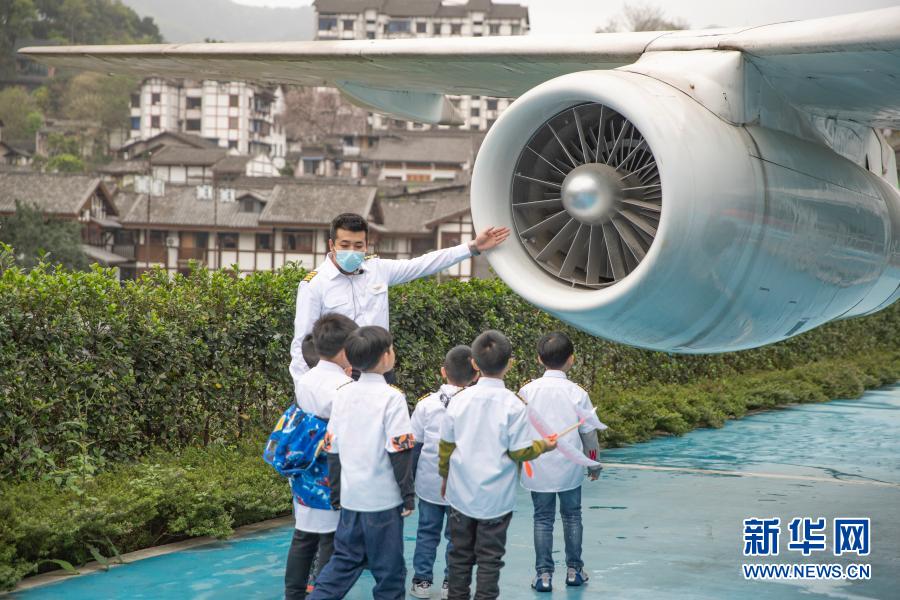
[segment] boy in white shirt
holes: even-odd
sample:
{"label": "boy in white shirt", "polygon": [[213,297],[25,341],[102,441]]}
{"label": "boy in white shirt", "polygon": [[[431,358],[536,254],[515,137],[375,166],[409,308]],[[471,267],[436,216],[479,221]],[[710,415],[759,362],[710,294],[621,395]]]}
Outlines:
{"label": "boy in white shirt", "polygon": [[[566,586],[580,586],[589,579],[582,560],[581,488],[585,469],[556,452],[536,459],[531,463],[532,476],[521,475],[522,486],[531,491],[534,508],[534,542],[536,557],[536,574],[531,587],[540,592],[551,592],[554,567],[552,553],[556,498],[559,497],[561,519],[563,524],[567,572]],[[577,384],[569,380],[566,374],[574,364],[574,347],[567,335],[561,332],[552,332],[542,337],[537,346],[539,362],[546,368],[543,376],[526,384],[518,393],[528,404],[528,409],[535,411],[552,430],[559,431],[579,421],[579,415],[592,411],[592,403],[587,393]],[[579,436],[572,436],[572,445],[595,460],[599,446],[595,427],[584,422],[578,429]],[[590,480],[596,480],[600,471],[600,467],[587,469]]]}
{"label": "boy in white shirt", "polygon": [[345,349],[349,363],[361,372],[359,380],[342,386],[334,402],[326,436],[325,449],[328,453],[332,503],[341,507],[340,521],[335,535],[333,555],[318,577],[309,600],[332,600],[345,597],[366,566],[376,581],[373,598],[384,600],[402,600],[405,596],[406,569],[403,554],[402,518],[413,512],[415,495],[412,468],[414,440],[406,401],[402,392],[386,383],[384,374],[394,368],[395,360],[391,334],[381,326],[367,326],[354,331],[347,339]]}
{"label": "boy in white shirt", "polygon": [[[339,314],[331,313],[323,316],[314,324],[311,342],[316,352],[304,339],[304,350],[315,362],[311,369],[298,378],[295,394],[300,409],[325,421],[329,419],[338,388],[351,380],[346,372],[349,366],[343,347],[347,338],[358,326],[351,319]],[[339,511],[311,507],[303,504],[294,497],[295,528],[286,566],[285,579],[285,600],[303,600],[307,594],[307,587],[314,564],[318,565],[317,571],[327,563],[333,551],[333,540],[339,517]],[[322,485],[318,482],[310,482],[311,485]]]}
{"label": "boy in white shirt", "polygon": [[505,549],[507,531],[516,502],[516,485],[519,463],[534,459],[556,447],[556,436],[534,441],[527,417],[525,405],[503,382],[511,356],[511,343],[501,332],[490,330],[478,336],[472,345],[473,364],[482,373],[477,383],[458,393],[448,407],[443,421],[439,451],[439,472],[444,479],[445,495],[451,508],[449,518],[452,547],[449,554],[449,600],[469,600],[473,566],[478,565],[475,598],[481,600],[499,597],[499,576]]}
{"label": "boy in white shirt", "polygon": [[[448,504],[441,494],[442,480],[438,471],[438,449],[443,418],[452,397],[475,380],[477,373],[471,363],[471,347],[463,345],[452,348],[447,354],[441,368],[442,378],[446,381],[439,390],[420,399],[412,415],[412,430],[416,440],[415,490],[419,500],[419,518],[415,551],[413,559],[414,574],[410,594],[417,598],[430,598],[433,581],[433,569],[442,529],[448,541],[447,552],[449,556],[449,524],[445,527]],[[445,566],[441,597],[447,599],[449,582],[447,578],[448,572]]]}

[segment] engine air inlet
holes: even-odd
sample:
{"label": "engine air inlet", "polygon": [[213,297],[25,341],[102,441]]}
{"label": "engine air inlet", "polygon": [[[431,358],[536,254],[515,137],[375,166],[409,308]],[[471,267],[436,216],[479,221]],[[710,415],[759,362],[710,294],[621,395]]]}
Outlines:
{"label": "engine air inlet", "polygon": [[574,286],[592,288],[608,286],[622,279],[635,269],[646,254],[656,235],[661,214],[662,194],[659,170],[652,152],[639,130],[624,116],[604,105],[589,103],[569,108],[552,117],[536,131],[518,158],[512,189],[513,221],[517,235],[532,258],[549,274]]}

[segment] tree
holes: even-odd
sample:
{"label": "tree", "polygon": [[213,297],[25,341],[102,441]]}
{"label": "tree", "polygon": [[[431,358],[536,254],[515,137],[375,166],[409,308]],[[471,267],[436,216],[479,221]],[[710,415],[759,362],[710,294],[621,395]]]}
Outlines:
{"label": "tree", "polygon": [[596,32],[649,31],[683,30],[689,26],[684,19],[667,17],[662,9],[654,5],[646,4],[626,4],[621,15],[614,17],[608,21],[606,25],[598,27]]}
{"label": "tree", "polygon": [[129,116],[130,96],[139,82],[128,76],[110,76],[92,72],[82,72],[71,79],[63,98],[61,111],[68,119],[97,121],[102,128],[109,130],[127,126]]}
{"label": "tree", "polygon": [[78,222],[46,219],[38,208],[16,201],[16,213],[10,216],[0,217],[0,241],[13,247],[13,254],[17,264],[25,268],[32,268],[40,262],[41,257],[45,255],[47,261],[71,269],[86,270],[89,262],[81,247],[81,228]]}
{"label": "tree", "polygon": [[161,42],[162,38],[154,21],[150,18],[142,18],[132,9],[122,4],[121,0],[33,0],[40,19],[34,23],[33,33],[36,38],[56,40],[71,44],[156,43]]}
{"label": "tree", "polygon": [[16,142],[33,139],[34,132],[30,129],[34,124],[33,118],[29,119],[29,115],[35,112],[36,108],[32,99],[24,88],[16,86],[0,90],[0,115],[5,125],[3,133],[4,138]]}
{"label": "tree", "polygon": [[51,158],[47,161],[45,170],[52,173],[80,173],[85,171],[85,166],[84,162],[79,156],[68,153],[62,153]]}
{"label": "tree", "polygon": [[17,42],[21,39],[26,39],[31,36],[33,23],[37,16],[32,0],[0,0],[0,68],[8,72],[15,68],[15,50]]}
{"label": "tree", "polygon": [[286,95],[283,123],[289,139],[319,140],[335,135],[368,132],[368,112],[348,102],[336,90],[310,87],[290,89]]}

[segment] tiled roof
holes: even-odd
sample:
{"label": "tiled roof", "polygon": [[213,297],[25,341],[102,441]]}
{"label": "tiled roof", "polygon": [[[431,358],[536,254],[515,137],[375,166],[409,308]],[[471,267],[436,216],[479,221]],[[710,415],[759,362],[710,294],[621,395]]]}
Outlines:
{"label": "tiled roof", "polygon": [[260,222],[268,224],[291,223],[328,225],[336,215],[346,212],[356,213],[368,217],[375,203],[376,188],[372,186],[331,184],[285,184],[276,186],[269,201],[260,216]]}
{"label": "tiled roof", "polygon": [[400,197],[382,200],[381,205],[384,215],[384,229],[390,233],[398,233],[413,234],[430,233],[433,227],[445,220],[463,213],[469,210],[469,195],[467,189],[458,191],[447,191],[430,194]]}
{"label": "tiled roof", "polygon": [[152,155],[151,161],[154,166],[211,166],[224,158],[227,154],[227,150],[220,148],[199,148],[176,146],[165,146]]}
{"label": "tiled roof", "polygon": [[[151,197],[149,205],[149,222],[154,226],[187,226],[233,228],[259,228],[259,214],[252,212],[241,212],[241,202],[221,202],[215,203],[209,199],[203,200],[197,199],[197,186],[178,186],[168,185],[164,195]],[[126,201],[130,206],[127,213],[120,218],[123,225],[147,224],[148,220],[148,198],[146,194],[135,195],[134,200]]]}
{"label": "tiled roof", "polygon": [[528,18],[528,7],[516,4],[503,4],[495,3],[490,0],[471,0],[466,4],[445,4],[438,0],[315,0],[314,5],[319,14],[357,14],[369,9],[375,9],[383,14],[400,17],[431,17],[435,16],[448,17],[464,17],[470,12],[484,12],[487,18]]}
{"label": "tiled roof", "polygon": [[477,143],[476,137],[469,135],[452,136],[448,135],[426,135],[415,134],[398,137],[382,137],[375,148],[363,152],[362,159],[381,162],[451,163],[456,164],[471,163],[474,159]]}
{"label": "tiled roof", "polygon": [[[61,175],[24,172],[20,173],[0,173],[0,212],[8,213],[15,211],[16,200],[33,205],[46,214],[73,217],[77,216],[88,200],[99,188],[106,194],[106,189],[99,178],[87,175]],[[115,211],[114,207],[110,205],[111,210]]]}
{"label": "tiled roof", "polygon": [[229,174],[242,174],[246,172],[247,164],[251,159],[251,157],[245,155],[243,156],[226,156],[214,164],[213,169],[214,173]]}

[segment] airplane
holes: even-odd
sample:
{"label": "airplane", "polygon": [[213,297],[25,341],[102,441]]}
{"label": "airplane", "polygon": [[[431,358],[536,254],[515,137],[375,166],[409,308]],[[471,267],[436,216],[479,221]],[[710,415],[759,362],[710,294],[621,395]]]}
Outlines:
{"label": "airplane", "polygon": [[753,348],[789,338],[834,320],[873,314],[900,298],[900,197],[895,156],[880,130],[900,127],[900,7],[846,15],[761,26],[684,31],[615,33],[547,38],[530,36],[339,41],[44,47],[24,48],[21,54],[52,65],[134,75],[255,81],[335,87],[362,107],[404,119],[451,126],[462,122],[446,95],[461,94],[517,98],[490,129],[476,159],[471,180],[471,210],[476,230],[491,225],[511,227],[511,241],[487,254],[491,267],[514,291],[538,307],[591,334],[635,346],[674,353],[712,353]]}

